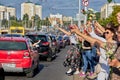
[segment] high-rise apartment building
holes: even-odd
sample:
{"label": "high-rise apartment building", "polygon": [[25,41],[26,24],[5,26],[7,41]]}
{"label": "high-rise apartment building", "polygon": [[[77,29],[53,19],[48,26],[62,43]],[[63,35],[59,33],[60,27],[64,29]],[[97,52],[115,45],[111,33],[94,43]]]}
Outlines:
{"label": "high-rise apartment building", "polygon": [[16,9],[12,7],[8,7],[1,5],[0,6],[0,20],[7,19],[8,21],[10,17],[15,16],[16,18]]}
{"label": "high-rise apartment building", "polygon": [[42,18],[42,6],[36,4],[35,7],[35,14],[39,16],[41,20]]}
{"label": "high-rise apartment building", "polygon": [[25,2],[21,4],[21,19],[23,19],[23,16],[26,14],[28,14],[29,18],[29,20],[31,20],[33,16],[38,15],[41,19],[42,17],[42,6],[34,4],[35,3],[29,2]]}
{"label": "high-rise apartment building", "polygon": [[104,19],[108,18],[111,14],[113,10],[113,6],[118,5],[120,5],[120,3],[116,3],[112,2],[113,3],[108,3],[101,7],[101,19],[103,19],[104,17]]}

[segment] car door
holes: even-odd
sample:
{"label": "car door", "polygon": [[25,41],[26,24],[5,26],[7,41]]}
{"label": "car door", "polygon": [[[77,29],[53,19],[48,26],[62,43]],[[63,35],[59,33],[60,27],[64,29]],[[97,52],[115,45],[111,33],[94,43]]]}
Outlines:
{"label": "car door", "polygon": [[50,49],[52,50],[52,53],[54,56],[55,52],[55,47],[52,46],[52,40],[51,36],[48,36],[48,40]]}
{"label": "car door", "polygon": [[36,47],[33,47],[32,41],[30,40],[28,40],[29,51],[32,58],[32,61],[33,59],[35,63],[38,61],[39,57],[39,55]]}

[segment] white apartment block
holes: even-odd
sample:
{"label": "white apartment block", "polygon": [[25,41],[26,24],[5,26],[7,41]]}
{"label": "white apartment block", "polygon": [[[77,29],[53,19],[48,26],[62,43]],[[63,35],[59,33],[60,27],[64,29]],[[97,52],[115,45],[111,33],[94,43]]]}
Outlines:
{"label": "white apartment block", "polygon": [[41,20],[42,18],[42,6],[38,5],[35,5],[35,14],[39,16],[40,18]]}
{"label": "white apartment block", "polygon": [[10,17],[15,16],[16,18],[16,9],[12,7],[8,7],[1,5],[0,6],[0,20],[7,19],[8,21]]}
{"label": "white apartment block", "polygon": [[34,3],[30,2],[25,2],[21,4],[21,19],[23,19],[23,16],[26,14],[28,14],[29,18],[29,20],[31,20],[33,16],[38,15],[41,19],[42,17],[42,7],[39,5],[35,5]]}
{"label": "white apartment block", "polygon": [[62,26],[63,17],[64,16],[58,13],[56,14],[50,14],[50,17],[48,17],[52,20],[50,21],[52,26],[56,25],[59,19],[59,22]]}
{"label": "white apartment block", "polygon": [[103,19],[104,17],[104,19],[108,18],[111,14],[113,10],[113,8],[112,7],[116,5],[120,5],[120,3],[116,3],[112,2],[113,3],[108,3],[101,7],[101,19]]}
{"label": "white apartment block", "polygon": [[72,21],[73,18],[72,17],[64,16],[63,17],[63,21]]}

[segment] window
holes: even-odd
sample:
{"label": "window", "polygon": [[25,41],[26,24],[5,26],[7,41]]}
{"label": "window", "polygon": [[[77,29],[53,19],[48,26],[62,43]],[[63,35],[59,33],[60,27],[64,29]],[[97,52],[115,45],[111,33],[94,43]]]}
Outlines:
{"label": "window", "polygon": [[12,28],[11,33],[23,33],[23,30],[17,29],[13,29]]}
{"label": "window", "polygon": [[11,41],[0,41],[0,50],[27,50],[28,49],[26,43],[25,42],[21,42]]}
{"label": "window", "polygon": [[43,41],[41,42],[46,42],[47,40],[45,35],[26,35],[32,40],[34,41],[32,42],[37,42],[39,40]]}

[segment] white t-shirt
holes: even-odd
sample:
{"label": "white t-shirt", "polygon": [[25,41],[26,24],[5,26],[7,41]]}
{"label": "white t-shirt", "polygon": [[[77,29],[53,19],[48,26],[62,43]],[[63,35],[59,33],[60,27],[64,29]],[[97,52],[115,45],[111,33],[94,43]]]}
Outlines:
{"label": "white t-shirt", "polygon": [[76,36],[72,34],[73,35],[68,36],[70,37],[70,42],[73,44],[77,44],[78,43],[77,40]]}

